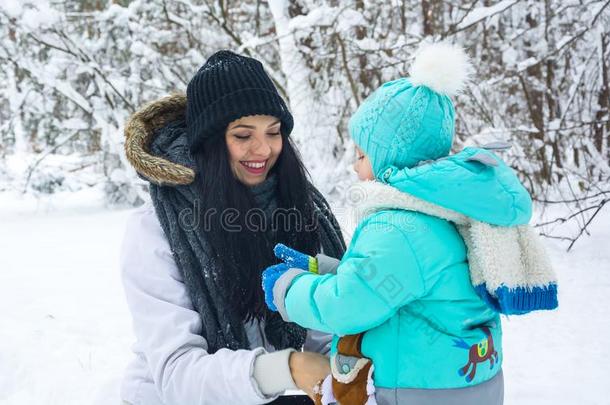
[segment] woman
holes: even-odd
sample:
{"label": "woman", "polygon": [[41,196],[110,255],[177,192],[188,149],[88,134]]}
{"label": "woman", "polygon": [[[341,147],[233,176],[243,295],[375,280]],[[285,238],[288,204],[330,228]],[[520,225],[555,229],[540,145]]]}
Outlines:
{"label": "woman", "polygon": [[345,246],[337,223],[323,197],[307,180],[303,165],[289,137],[293,124],[292,116],[259,61],[227,51],[220,51],[209,58],[189,83],[186,96],[175,95],[153,102],[135,114],[126,125],[126,155],[141,177],[150,182],[151,204],[140,208],[128,221],[121,259],[123,282],[137,340],[134,349],[136,358],[127,369],[122,388],[122,399],[129,404],[259,404],[271,402],[286,389],[302,389],[312,397],[314,384],[329,373],[328,358],[323,355],[329,350],[330,336],[285,322],[265,306],[260,271],[276,261],[271,248],[280,241],[314,255],[320,251],[337,258],[342,256]]}

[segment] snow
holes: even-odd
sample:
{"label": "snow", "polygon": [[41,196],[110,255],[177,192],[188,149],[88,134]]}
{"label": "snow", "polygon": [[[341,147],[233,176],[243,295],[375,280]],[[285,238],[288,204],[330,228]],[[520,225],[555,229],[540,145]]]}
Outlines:
{"label": "snow", "polygon": [[0,10],[6,12],[9,17],[15,18],[21,16],[23,6],[23,2],[18,0],[4,0],[0,5]]}
{"label": "snow", "polygon": [[53,85],[58,91],[71,100],[88,113],[92,113],[92,108],[89,102],[74,89],[70,84],[66,82],[54,81]]}
{"label": "snow", "polygon": [[[0,312],[3,318],[0,333],[0,405],[43,404],[119,404],[118,389],[124,368],[131,357],[130,346],[133,342],[130,319],[122,289],[118,267],[119,248],[126,219],[132,210],[104,210],[101,190],[93,189],[54,196],[52,201],[26,199],[14,194],[0,193],[0,269]],[[591,228],[591,236],[578,242],[572,253],[565,253],[565,245],[546,240],[559,276],[559,310],[504,319],[504,369],[506,384],[506,405],[574,404],[591,405],[609,404],[610,388],[607,383],[610,372],[610,318],[607,311],[610,306],[610,253],[608,249],[610,213],[607,209]]]}
{"label": "snow", "polygon": [[24,11],[21,19],[23,26],[33,31],[38,30],[42,28],[49,27],[58,22],[61,18],[60,13],[49,5],[48,2],[37,1],[36,4],[32,3],[33,7]]}
{"label": "snow", "polygon": [[518,57],[518,52],[513,47],[509,46],[507,46],[504,50],[502,54],[502,60],[504,64],[508,66],[512,66],[515,64]]}
{"label": "snow", "polygon": [[460,29],[467,27],[478,22],[503,11],[509,8],[518,2],[514,0],[504,0],[494,5],[487,7],[484,6],[473,9],[460,23],[457,28]]}
{"label": "snow", "polygon": [[117,257],[122,230],[128,211],[103,211],[89,198],[75,195],[71,204],[49,213],[45,204],[37,209],[26,210],[23,206],[32,207],[31,201],[11,200],[2,194],[0,217],[0,249],[3,253],[0,257],[0,312],[3,318],[0,333],[0,404],[86,404],[119,403],[117,388],[121,373],[129,354],[129,346],[131,341],[130,322],[122,292],[117,267]]}
{"label": "snow", "polygon": [[83,119],[79,118],[73,118],[63,121],[63,125],[65,129],[76,130],[85,130],[89,128],[89,126]]}
{"label": "snow", "polygon": [[354,27],[359,26],[367,26],[367,22],[363,15],[357,10],[344,9],[338,14],[337,31],[347,31]]}
{"label": "snow", "polygon": [[346,31],[356,26],[366,26],[367,22],[364,17],[359,11],[346,8],[340,9],[335,7],[322,6],[313,9],[305,15],[300,15],[292,18],[288,26],[290,31],[307,30],[317,26],[331,26],[336,24],[337,32]]}
{"label": "snow", "polygon": [[532,66],[538,62],[538,60],[537,59],[533,57],[530,57],[525,60],[518,63],[517,66],[517,71],[520,72],[524,71],[526,69],[531,66]]}
{"label": "snow", "polygon": [[370,38],[364,38],[360,40],[354,40],[354,42],[361,50],[368,51],[374,51],[379,50],[380,46],[374,39]]}
{"label": "snow", "polygon": [[[313,10],[307,14],[298,16],[291,19],[288,25],[288,30],[293,32],[299,30],[309,29],[314,26],[329,26],[333,23],[337,10],[330,7],[320,7]],[[284,2],[275,1],[272,3],[280,4]],[[279,7],[276,5],[272,6],[270,2],[270,7]]]}

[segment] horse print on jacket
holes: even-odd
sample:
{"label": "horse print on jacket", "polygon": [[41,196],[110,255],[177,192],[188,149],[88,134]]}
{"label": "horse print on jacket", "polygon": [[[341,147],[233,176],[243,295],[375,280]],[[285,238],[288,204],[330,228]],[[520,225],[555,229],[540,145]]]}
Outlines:
{"label": "horse print on jacket", "polygon": [[[490,360],[490,369],[493,369],[495,363],[498,362],[498,353],[495,349],[492,335],[488,326],[481,327],[486,336],[486,337],[476,344],[469,345],[462,339],[454,339],[454,347],[458,347],[464,349],[469,350],[469,359],[465,366],[461,367],[458,371],[459,376],[463,376],[467,374],[466,379],[467,382],[472,382],[476,374],[477,364]],[[470,373],[467,372],[471,368]]]}

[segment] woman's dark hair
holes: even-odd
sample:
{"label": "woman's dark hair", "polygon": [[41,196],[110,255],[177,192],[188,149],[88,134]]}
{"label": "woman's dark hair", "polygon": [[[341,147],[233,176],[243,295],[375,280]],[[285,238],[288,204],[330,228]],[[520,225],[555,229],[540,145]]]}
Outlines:
{"label": "woman's dark hair", "polygon": [[287,135],[282,133],[283,146],[279,157],[269,174],[277,177],[276,199],[278,207],[273,218],[267,218],[266,226],[255,220],[262,215],[251,215],[247,224],[248,215],[256,211],[261,214],[249,188],[235,177],[230,166],[228,150],[224,136],[216,136],[206,140],[198,151],[192,152],[196,163],[197,183],[201,203],[200,222],[205,228],[206,238],[212,248],[215,259],[219,262],[220,274],[215,275],[223,293],[244,321],[252,319],[265,319],[269,311],[264,303],[264,293],[261,286],[261,273],[267,267],[280,261],[273,255],[273,247],[280,242],[311,255],[318,254],[320,243],[315,214],[310,195],[310,187],[306,170],[296,149]]}

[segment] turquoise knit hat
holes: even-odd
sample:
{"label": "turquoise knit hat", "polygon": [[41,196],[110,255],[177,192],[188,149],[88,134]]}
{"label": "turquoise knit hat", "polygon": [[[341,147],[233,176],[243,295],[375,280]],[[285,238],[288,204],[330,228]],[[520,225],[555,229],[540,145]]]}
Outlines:
{"label": "turquoise knit hat", "polygon": [[471,70],[468,58],[461,48],[444,42],[422,45],[417,52],[408,78],[403,78],[385,83],[364,101],[351,118],[349,124],[349,131],[356,144],[366,153],[370,160],[376,177],[380,178],[388,166],[395,166],[399,168],[412,167],[422,161],[438,159],[449,154],[453,140],[455,116],[454,106],[450,98],[461,90],[465,83]]}

